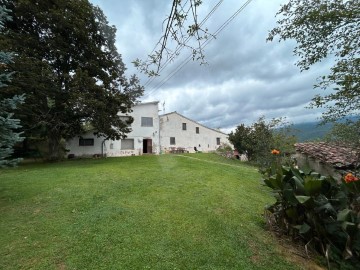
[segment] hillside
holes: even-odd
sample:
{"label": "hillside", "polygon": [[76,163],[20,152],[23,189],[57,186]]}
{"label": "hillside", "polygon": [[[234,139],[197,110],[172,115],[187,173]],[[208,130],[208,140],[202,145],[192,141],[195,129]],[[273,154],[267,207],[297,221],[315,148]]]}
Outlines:
{"label": "hillside", "polygon": [[[318,121],[314,121],[316,122],[307,122],[295,124],[291,127],[294,131],[294,135],[298,138],[298,142],[321,140],[330,132],[333,126],[333,123],[321,124],[320,123],[322,122]],[[341,122],[345,122],[346,120],[355,121],[359,120],[359,118],[357,117],[349,117],[344,120],[340,121]]]}
{"label": "hillside", "polygon": [[308,123],[303,123],[295,124],[292,126],[294,130],[294,135],[298,138],[298,142],[302,142],[309,141],[319,140],[323,139],[326,134],[330,131],[333,126],[333,124],[332,123],[328,123],[320,126],[320,122],[306,122]]}

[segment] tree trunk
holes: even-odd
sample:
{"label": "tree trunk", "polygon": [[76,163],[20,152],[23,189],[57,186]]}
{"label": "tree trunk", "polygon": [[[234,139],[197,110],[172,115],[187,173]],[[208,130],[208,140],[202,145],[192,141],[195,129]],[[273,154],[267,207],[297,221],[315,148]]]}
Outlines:
{"label": "tree trunk", "polygon": [[62,155],[61,140],[61,136],[57,133],[52,133],[52,131],[49,135],[48,140],[48,160],[51,161],[56,161],[62,158],[63,157]]}

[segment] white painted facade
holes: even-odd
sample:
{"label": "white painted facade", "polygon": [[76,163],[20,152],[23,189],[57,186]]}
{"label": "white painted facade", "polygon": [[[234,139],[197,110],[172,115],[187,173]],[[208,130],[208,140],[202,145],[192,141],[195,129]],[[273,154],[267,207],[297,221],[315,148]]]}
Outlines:
{"label": "white painted facade", "polygon": [[186,152],[193,153],[197,151],[208,152],[214,151],[223,143],[231,145],[228,139],[228,135],[218,130],[212,129],[202,125],[176,112],[165,114],[160,116],[160,137],[161,151],[164,153],[168,152],[172,149],[177,148],[184,148]]}
{"label": "white painted facade", "polygon": [[[104,137],[97,137],[91,132],[75,137],[67,142],[65,147],[69,150],[68,154],[74,154],[76,157],[81,156],[105,155],[109,157],[114,156],[124,156],[141,155],[145,153],[149,153],[160,154],[159,125],[158,102],[148,102],[146,103],[140,103],[132,107],[133,111],[127,115],[134,117],[134,121],[131,125],[132,131],[127,134],[127,138],[123,140],[104,140]],[[118,114],[122,116],[126,115]]]}

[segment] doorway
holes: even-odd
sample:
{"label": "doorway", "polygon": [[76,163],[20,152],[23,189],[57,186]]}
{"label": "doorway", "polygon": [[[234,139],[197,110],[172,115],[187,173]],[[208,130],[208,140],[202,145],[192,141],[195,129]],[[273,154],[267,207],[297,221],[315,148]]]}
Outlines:
{"label": "doorway", "polygon": [[149,154],[153,153],[152,152],[152,139],[143,139],[143,153],[146,154],[148,153]]}

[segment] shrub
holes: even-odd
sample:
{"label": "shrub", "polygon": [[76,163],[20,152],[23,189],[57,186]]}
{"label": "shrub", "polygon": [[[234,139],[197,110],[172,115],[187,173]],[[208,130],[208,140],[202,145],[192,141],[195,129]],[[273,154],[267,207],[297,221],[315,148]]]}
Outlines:
{"label": "shrub", "polygon": [[296,139],[292,132],[291,126],[282,118],[274,119],[267,121],[264,117],[260,117],[257,121],[250,126],[246,126],[242,124],[238,126],[235,131],[229,134],[229,140],[239,152],[241,154],[245,154],[250,162],[254,163],[263,168],[269,166],[272,158],[270,152],[273,147],[281,148],[283,153],[290,154],[294,152],[294,146]]}
{"label": "shrub", "polygon": [[340,264],[354,266],[360,262],[360,196],[359,192],[360,188],[360,182],[358,178],[350,173],[346,175],[343,182],[339,183],[331,177],[326,177],[314,172],[305,173],[294,166],[290,166],[282,165],[280,156],[275,156],[272,166],[262,171],[264,184],[271,188],[276,198],[276,202],[266,208],[266,214],[269,224],[275,226],[284,234],[292,235],[295,238],[300,238],[304,240],[306,250],[310,244],[314,247],[330,261]]}
{"label": "shrub", "polygon": [[226,158],[234,158],[234,151],[230,145],[225,143],[222,143],[216,150],[216,152],[217,154],[222,156]]}

